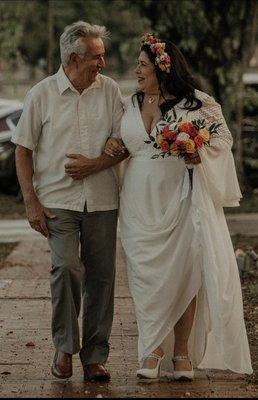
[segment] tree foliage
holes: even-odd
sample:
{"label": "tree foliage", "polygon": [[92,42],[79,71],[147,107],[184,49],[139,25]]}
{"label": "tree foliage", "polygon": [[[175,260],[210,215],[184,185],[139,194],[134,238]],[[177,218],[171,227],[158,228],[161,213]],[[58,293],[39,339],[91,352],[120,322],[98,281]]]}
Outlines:
{"label": "tree foliage", "polygon": [[43,65],[48,73],[55,71],[60,61],[58,39],[65,26],[77,20],[84,20],[95,24],[104,25],[111,31],[111,40],[106,42],[110,67],[121,73],[133,64],[131,59],[135,60],[139,45],[139,37],[145,32],[150,30],[162,37],[170,39],[182,49],[193,71],[201,80],[204,90],[213,95],[221,103],[225,117],[235,135],[236,158],[240,179],[242,174],[242,142],[241,138],[243,111],[243,86],[242,77],[253,54],[258,23],[258,0],[116,0],[0,0],[0,57],[5,59],[12,65],[19,60],[19,54],[30,66]]}
{"label": "tree foliage", "polygon": [[[16,0],[12,1],[8,0],[0,0],[1,21],[1,32],[0,36],[1,42],[0,53],[0,57],[8,61],[17,59],[18,53],[30,66],[36,66],[40,63],[48,70],[47,63],[52,62],[55,70],[60,62],[59,51],[59,38],[65,26],[79,20],[87,21],[94,24],[105,25],[111,33],[111,40],[107,41],[108,53],[113,61],[114,67],[121,73],[128,68],[132,58],[135,54],[139,35],[149,27],[149,22],[145,17],[141,17],[137,6],[126,0]],[[48,60],[48,48],[53,45],[53,54],[54,60]],[[49,12],[51,8],[52,19],[49,18]],[[53,26],[49,27],[50,22]]]}

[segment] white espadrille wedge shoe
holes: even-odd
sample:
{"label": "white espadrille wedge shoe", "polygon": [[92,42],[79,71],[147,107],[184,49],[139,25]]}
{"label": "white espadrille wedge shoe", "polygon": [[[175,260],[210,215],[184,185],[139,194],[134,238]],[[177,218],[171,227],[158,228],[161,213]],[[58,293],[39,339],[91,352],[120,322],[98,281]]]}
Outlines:
{"label": "white espadrille wedge shoe", "polygon": [[194,372],[193,368],[192,363],[188,356],[174,356],[172,360],[173,362],[187,360],[190,362],[191,366],[191,370],[188,370],[174,371],[173,375],[175,380],[188,381],[192,381],[194,378]]}
{"label": "white espadrille wedge shoe", "polygon": [[163,359],[165,355],[161,356],[158,355],[154,353],[152,353],[146,358],[153,358],[157,360],[157,364],[155,368],[142,368],[138,370],[137,371],[137,377],[140,378],[154,379],[159,377],[161,372],[161,362]]}

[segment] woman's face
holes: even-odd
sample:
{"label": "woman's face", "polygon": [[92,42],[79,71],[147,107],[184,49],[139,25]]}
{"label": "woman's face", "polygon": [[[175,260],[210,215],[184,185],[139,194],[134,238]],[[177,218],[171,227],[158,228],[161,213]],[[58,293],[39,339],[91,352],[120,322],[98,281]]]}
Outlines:
{"label": "woman's face", "polygon": [[144,51],[141,51],[141,52],[138,59],[138,65],[135,71],[137,75],[138,79],[138,88],[143,92],[148,94],[149,93],[157,93],[159,88],[158,80],[157,79],[154,66]]}

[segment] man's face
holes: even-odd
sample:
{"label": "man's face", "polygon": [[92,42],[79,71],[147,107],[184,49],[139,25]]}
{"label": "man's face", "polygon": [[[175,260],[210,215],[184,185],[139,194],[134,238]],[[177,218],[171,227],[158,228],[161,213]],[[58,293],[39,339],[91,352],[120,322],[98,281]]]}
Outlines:
{"label": "man's face", "polygon": [[104,60],[105,52],[105,48],[103,42],[100,38],[84,38],[82,39],[86,46],[87,50],[83,58],[78,57],[77,62],[77,70],[78,74],[82,80],[89,83],[93,83],[96,79],[98,74],[105,66],[105,58]]}

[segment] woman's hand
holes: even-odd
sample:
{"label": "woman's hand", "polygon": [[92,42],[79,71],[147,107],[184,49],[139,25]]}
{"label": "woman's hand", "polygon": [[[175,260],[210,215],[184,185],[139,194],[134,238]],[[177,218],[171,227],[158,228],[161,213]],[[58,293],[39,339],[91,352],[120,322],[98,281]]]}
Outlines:
{"label": "woman's hand", "polygon": [[197,164],[201,163],[201,160],[199,155],[197,151],[196,152],[191,154],[187,154],[184,158],[186,164]]}
{"label": "woman's hand", "polygon": [[104,152],[110,156],[112,157],[122,155],[120,154],[125,153],[125,149],[126,149],[122,140],[120,139],[113,138],[109,138],[106,143]]}

